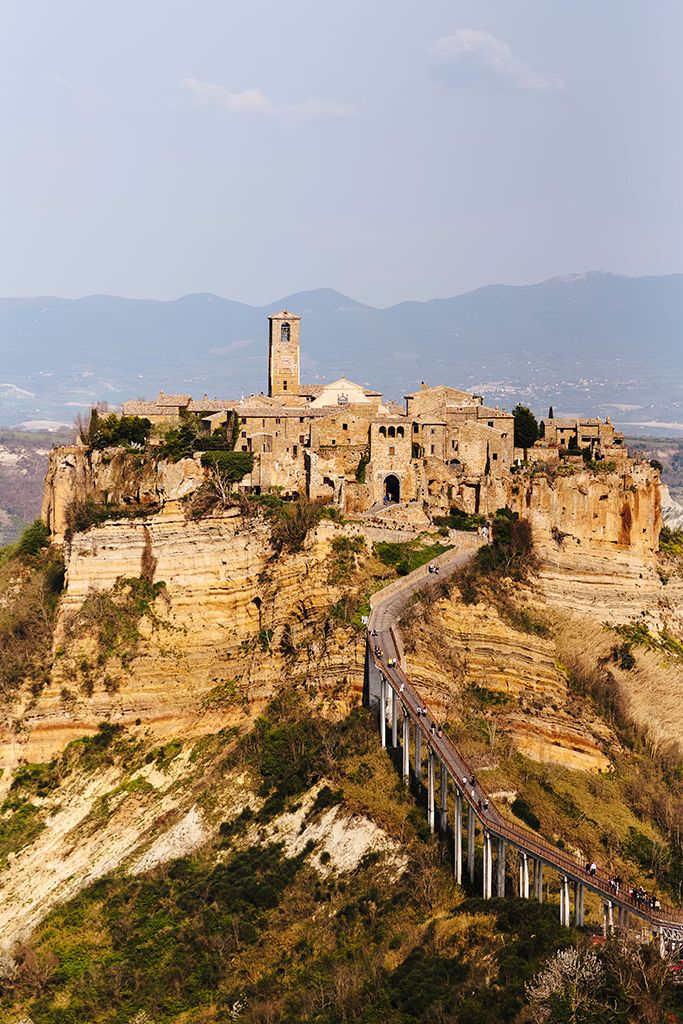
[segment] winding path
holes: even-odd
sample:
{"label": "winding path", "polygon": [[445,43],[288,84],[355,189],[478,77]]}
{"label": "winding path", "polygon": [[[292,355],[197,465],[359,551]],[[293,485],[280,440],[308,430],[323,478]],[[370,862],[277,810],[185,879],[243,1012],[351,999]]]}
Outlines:
{"label": "winding path", "polygon": [[[630,914],[646,922],[659,941],[662,952],[680,950],[683,945],[683,912],[676,908],[659,904],[654,908],[630,896],[627,885],[616,893],[608,875],[600,870],[591,875],[580,863],[530,830],[507,819],[477,781],[463,754],[448,736],[438,731],[436,722],[404,670],[398,625],[399,617],[418,591],[434,588],[469,561],[473,551],[459,552],[452,549],[435,560],[441,571],[434,575],[424,566],[372,596],[366,663],[366,703],[378,707],[382,743],[401,753],[403,780],[408,781],[413,761],[413,777],[421,783],[424,747],[427,764],[428,820],[433,831],[438,818],[439,827],[445,832],[450,797],[456,801],[453,821],[455,877],[459,883],[462,879],[463,839],[463,809],[467,810],[466,846],[468,875],[474,883],[475,841],[477,827],[483,834],[483,896],[491,898],[493,887],[493,849],[496,845],[497,896],[505,896],[507,849],[512,847],[519,855],[519,894],[528,897],[531,865],[536,899],[542,899],[544,866],[560,875],[560,921],[568,927],[570,923],[570,884],[574,895],[574,925],[584,924],[584,889],[597,894],[603,902],[605,933],[615,928],[614,910],[618,911],[616,926],[626,926]],[[439,784],[440,810],[436,811],[437,768],[441,777]],[[388,659],[397,662],[389,668]]]}

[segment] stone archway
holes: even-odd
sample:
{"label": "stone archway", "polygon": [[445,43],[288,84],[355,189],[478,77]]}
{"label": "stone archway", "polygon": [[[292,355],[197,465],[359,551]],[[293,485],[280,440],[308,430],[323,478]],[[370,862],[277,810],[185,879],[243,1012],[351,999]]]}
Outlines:
{"label": "stone archway", "polygon": [[384,499],[393,503],[398,503],[400,500],[400,482],[398,478],[395,474],[389,474],[384,481]]}

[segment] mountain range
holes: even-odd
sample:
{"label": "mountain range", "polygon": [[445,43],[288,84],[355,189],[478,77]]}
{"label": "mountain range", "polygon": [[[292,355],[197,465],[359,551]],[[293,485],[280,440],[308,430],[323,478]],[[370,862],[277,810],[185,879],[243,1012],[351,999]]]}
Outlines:
{"label": "mountain range", "polygon": [[541,413],[552,403],[556,413],[598,411],[630,426],[640,422],[643,430],[673,432],[683,419],[683,275],[634,278],[594,272],[523,286],[493,285],[449,298],[403,302],[387,308],[374,308],[328,288],[299,292],[258,307],[208,294],[191,294],[175,300],[162,301],[95,295],[73,300],[52,297],[0,299],[0,425],[53,420],[69,422],[76,412],[101,399],[116,405],[129,397],[151,397],[159,390],[235,397],[266,388],[268,314],[286,307],[302,315],[302,376],[312,382],[344,376],[374,385],[395,399],[425,380],[482,390],[489,401],[509,405],[521,400]]}

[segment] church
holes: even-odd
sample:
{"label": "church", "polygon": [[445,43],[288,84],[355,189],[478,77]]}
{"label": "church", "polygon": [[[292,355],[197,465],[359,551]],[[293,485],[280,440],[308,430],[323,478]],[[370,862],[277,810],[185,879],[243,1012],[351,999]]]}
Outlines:
{"label": "church", "polygon": [[241,486],[262,493],[275,490],[284,496],[306,494],[309,498],[331,500],[345,512],[363,512],[376,506],[420,502],[433,512],[446,511],[454,504],[467,511],[488,514],[505,503],[505,482],[519,453],[514,450],[514,418],[508,411],[484,406],[482,397],[444,385],[426,386],[404,397],[404,406],[384,399],[381,393],[343,378],[327,384],[306,385],[300,382],[300,316],[285,309],[268,317],[268,392],[230,401],[160,393],[155,402],[128,401],[123,406],[123,414],[143,416],[158,424],[176,424],[189,415],[197,416],[208,433],[220,432],[234,440],[235,450],[254,453],[253,472],[244,478]]}

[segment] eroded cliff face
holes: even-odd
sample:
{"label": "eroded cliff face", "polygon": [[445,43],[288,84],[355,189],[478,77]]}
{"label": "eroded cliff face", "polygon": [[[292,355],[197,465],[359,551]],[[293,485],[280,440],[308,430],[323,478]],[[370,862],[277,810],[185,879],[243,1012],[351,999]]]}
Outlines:
{"label": "eroded cliff face", "polygon": [[[362,690],[364,642],[360,632],[332,610],[341,597],[368,584],[362,564],[370,557],[369,548],[353,556],[350,565],[340,574],[331,543],[350,531],[324,521],[308,536],[302,552],[275,554],[268,523],[257,516],[245,518],[236,509],[196,522],[186,520],[177,504],[168,503],[165,512],[145,519],[112,521],[74,536],[66,550],[66,584],[57,625],[51,681],[36,698],[26,691],[5,719],[0,746],[0,764],[10,770],[21,758],[35,763],[49,760],[72,739],[96,731],[100,721],[110,721],[141,729],[152,728],[160,737],[198,735],[253,719],[277,690],[292,679],[305,680],[308,686],[342,690],[348,705]],[[147,572],[153,597],[150,608],[136,623],[140,638],[123,650],[97,636],[101,623],[120,630],[112,604],[94,605],[94,594],[106,601],[119,580],[138,579]],[[78,613],[92,606],[92,614]]]}
{"label": "eroded cliff face", "polygon": [[160,506],[181,499],[196,490],[204,481],[206,474],[200,462],[200,455],[173,463],[162,461],[156,462],[121,449],[97,450],[92,451],[80,446],[54,448],[50,455],[44,490],[41,515],[57,543],[62,543],[67,532],[69,507],[74,503],[91,499],[117,506],[133,504],[144,506]]}
{"label": "eroded cliff face", "polygon": [[625,623],[641,617],[657,629],[666,626],[679,630],[683,628],[683,579],[674,576],[664,582],[657,554],[662,518],[659,474],[648,465],[625,463],[618,473],[577,472],[568,477],[551,473],[517,474],[508,483],[508,505],[531,522],[535,549],[539,559],[539,591],[553,604],[566,611],[598,621]]}
{"label": "eroded cliff face", "polygon": [[603,747],[606,731],[604,725],[588,712],[569,690],[566,677],[559,666],[555,642],[549,630],[546,637],[513,628],[484,596],[474,604],[464,604],[456,586],[452,586],[450,597],[442,599],[430,608],[427,617],[410,616],[403,630],[406,636],[408,675],[417,682],[430,707],[435,707],[445,719],[456,721],[473,713],[479,716],[482,729],[488,734],[493,752],[497,737],[507,736],[521,752],[536,760],[584,770],[604,769],[610,764]]}

